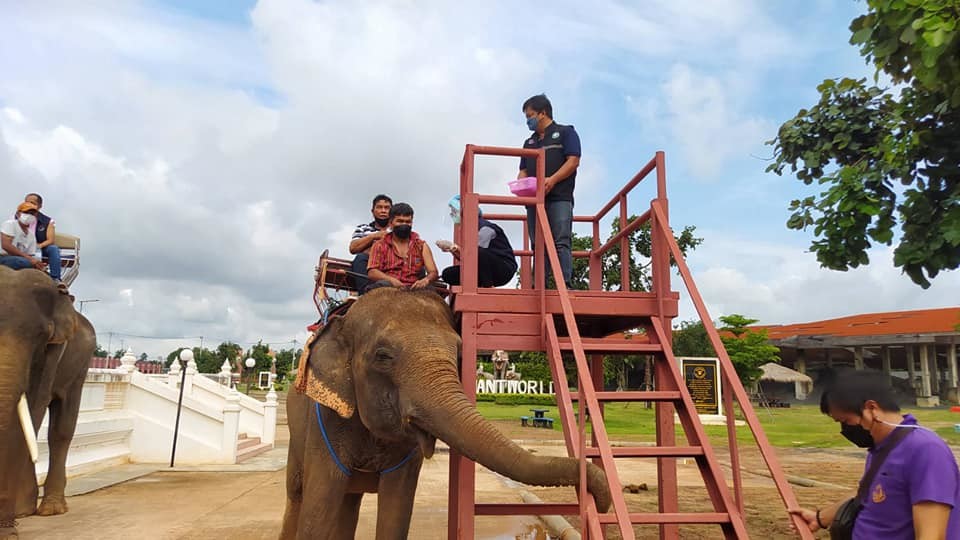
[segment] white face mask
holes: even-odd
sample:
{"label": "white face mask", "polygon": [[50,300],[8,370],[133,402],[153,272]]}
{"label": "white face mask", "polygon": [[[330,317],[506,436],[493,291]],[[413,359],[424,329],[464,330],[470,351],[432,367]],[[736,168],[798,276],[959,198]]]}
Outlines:
{"label": "white face mask", "polygon": [[18,219],[21,224],[28,227],[36,223],[36,216],[29,214],[21,214]]}

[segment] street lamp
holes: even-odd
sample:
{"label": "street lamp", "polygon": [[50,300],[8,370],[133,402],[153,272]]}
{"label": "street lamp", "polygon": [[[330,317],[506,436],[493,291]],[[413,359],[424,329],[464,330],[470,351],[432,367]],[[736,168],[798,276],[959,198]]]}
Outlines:
{"label": "street lamp", "polygon": [[172,469],[174,465],[178,433],[179,423],[181,412],[184,388],[187,368],[187,364],[193,360],[194,354],[191,349],[185,348],[179,353],[179,360],[181,364],[181,378],[177,410],[171,455],[170,466]]}
{"label": "street lamp", "polygon": [[78,301],[79,305],[79,313],[83,313],[83,305],[86,303],[100,302],[100,299],[85,299],[87,300],[82,300]]}
{"label": "street lamp", "polygon": [[[247,369],[253,369],[256,364],[256,360],[252,357],[247,357],[244,363]],[[250,395],[249,394],[250,380],[251,375],[248,375],[247,380],[246,394]]]}

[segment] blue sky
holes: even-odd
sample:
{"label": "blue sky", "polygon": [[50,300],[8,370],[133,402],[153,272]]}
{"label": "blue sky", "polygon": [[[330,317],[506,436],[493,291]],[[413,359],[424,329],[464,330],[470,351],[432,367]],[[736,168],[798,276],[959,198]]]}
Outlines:
{"label": "blue sky", "polygon": [[[705,241],[688,259],[713,316],[740,312],[769,323],[805,321],[854,313],[950,305],[960,292],[957,273],[943,274],[929,291],[922,291],[892,267],[889,247],[875,247],[870,267],[844,273],[821,270],[807,250],[812,234],[785,229],[789,200],[811,192],[795,179],[764,173],[777,126],[817,99],[815,86],[826,77],[873,75],[849,41],[848,23],[866,7],[860,2],[766,2],[750,0],[557,3],[548,10],[526,3],[367,2],[292,0],[189,2],[185,0],[105,1],[88,5],[53,0],[16,4],[0,23],[0,204],[11,206],[25,191],[42,191],[61,227],[84,237],[85,269],[75,288],[79,297],[102,299],[88,308],[99,330],[141,335],[205,336],[241,341],[301,339],[313,313],[308,294],[315,257],[326,247],[343,256],[352,227],[368,218],[369,198],[382,191],[417,207],[417,229],[430,240],[450,237],[443,204],[454,193],[464,143],[518,146],[527,135],[519,105],[530,95],[544,91],[552,99],[557,121],[577,126],[585,150],[577,186],[577,213],[593,213],[658,150],[666,151],[672,224],[695,225]],[[516,162],[487,160],[478,168],[478,187],[504,195]],[[173,341],[131,340],[134,347],[154,353],[178,344]],[[654,194],[649,186],[630,198],[638,214]],[[680,318],[694,317],[686,300]]]}

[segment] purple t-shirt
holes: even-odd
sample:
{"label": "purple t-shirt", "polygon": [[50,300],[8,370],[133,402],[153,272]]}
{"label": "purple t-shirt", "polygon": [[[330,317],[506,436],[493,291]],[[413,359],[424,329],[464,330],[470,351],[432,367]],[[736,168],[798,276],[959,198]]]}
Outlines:
{"label": "purple t-shirt", "polygon": [[[911,430],[890,453],[875,477],[865,498],[864,507],[857,517],[853,534],[854,540],[911,540],[915,539],[912,515],[912,505],[923,502],[933,502],[945,504],[952,507],[948,524],[946,539],[960,539],[960,471],[953,454],[944,440],[934,433],[922,428],[910,428]],[[917,425],[917,419],[908,413],[900,425]],[[875,449],[868,452],[865,469],[869,469]],[[884,440],[877,448],[883,448]]]}

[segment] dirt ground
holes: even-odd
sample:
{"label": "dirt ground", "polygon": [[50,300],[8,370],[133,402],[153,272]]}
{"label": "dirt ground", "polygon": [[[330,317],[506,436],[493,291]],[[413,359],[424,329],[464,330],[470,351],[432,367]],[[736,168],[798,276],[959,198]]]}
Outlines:
{"label": "dirt ground", "polygon": [[[285,500],[282,460],[270,470],[231,471],[231,466],[170,472],[163,470],[89,493],[68,498],[70,512],[62,516],[24,518],[19,525],[22,539],[260,539],[277,538]],[[801,505],[818,506],[850,495],[863,469],[861,451],[782,449],[777,453],[787,473],[825,483],[814,488],[793,486]],[[448,455],[441,453],[424,463],[409,538],[416,540],[446,540],[447,475]],[[752,538],[793,538],[777,490],[767,477],[746,472],[743,476],[748,525]],[[478,502],[521,502],[519,492],[524,488],[546,501],[570,502],[576,499],[572,488],[525,488],[478,466]],[[657,505],[656,460],[646,459],[617,459],[622,484],[647,484],[648,491],[625,495],[631,511],[654,511]],[[476,524],[477,538],[503,540],[545,539],[537,519],[532,517],[477,517]],[[680,511],[711,511],[696,464],[691,460],[679,462]],[[512,424],[501,426],[530,450],[542,455],[566,455],[557,432],[530,430],[515,433]],[[364,500],[356,539],[374,538],[376,508],[376,496],[368,495]],[[717,527],[682,527],[681,538],[721,538]],[[746,471],[766,470],[757,451],[746,451],[741,458]],[[637,528],[638,538],[656,538],[655,528]],[[718,449],[720,462],[730,463],[727,455]],[[612,527],[607,529],[609,538],[620,538]],[[274,451],[274,456],[283,456],[285,451]]]}

